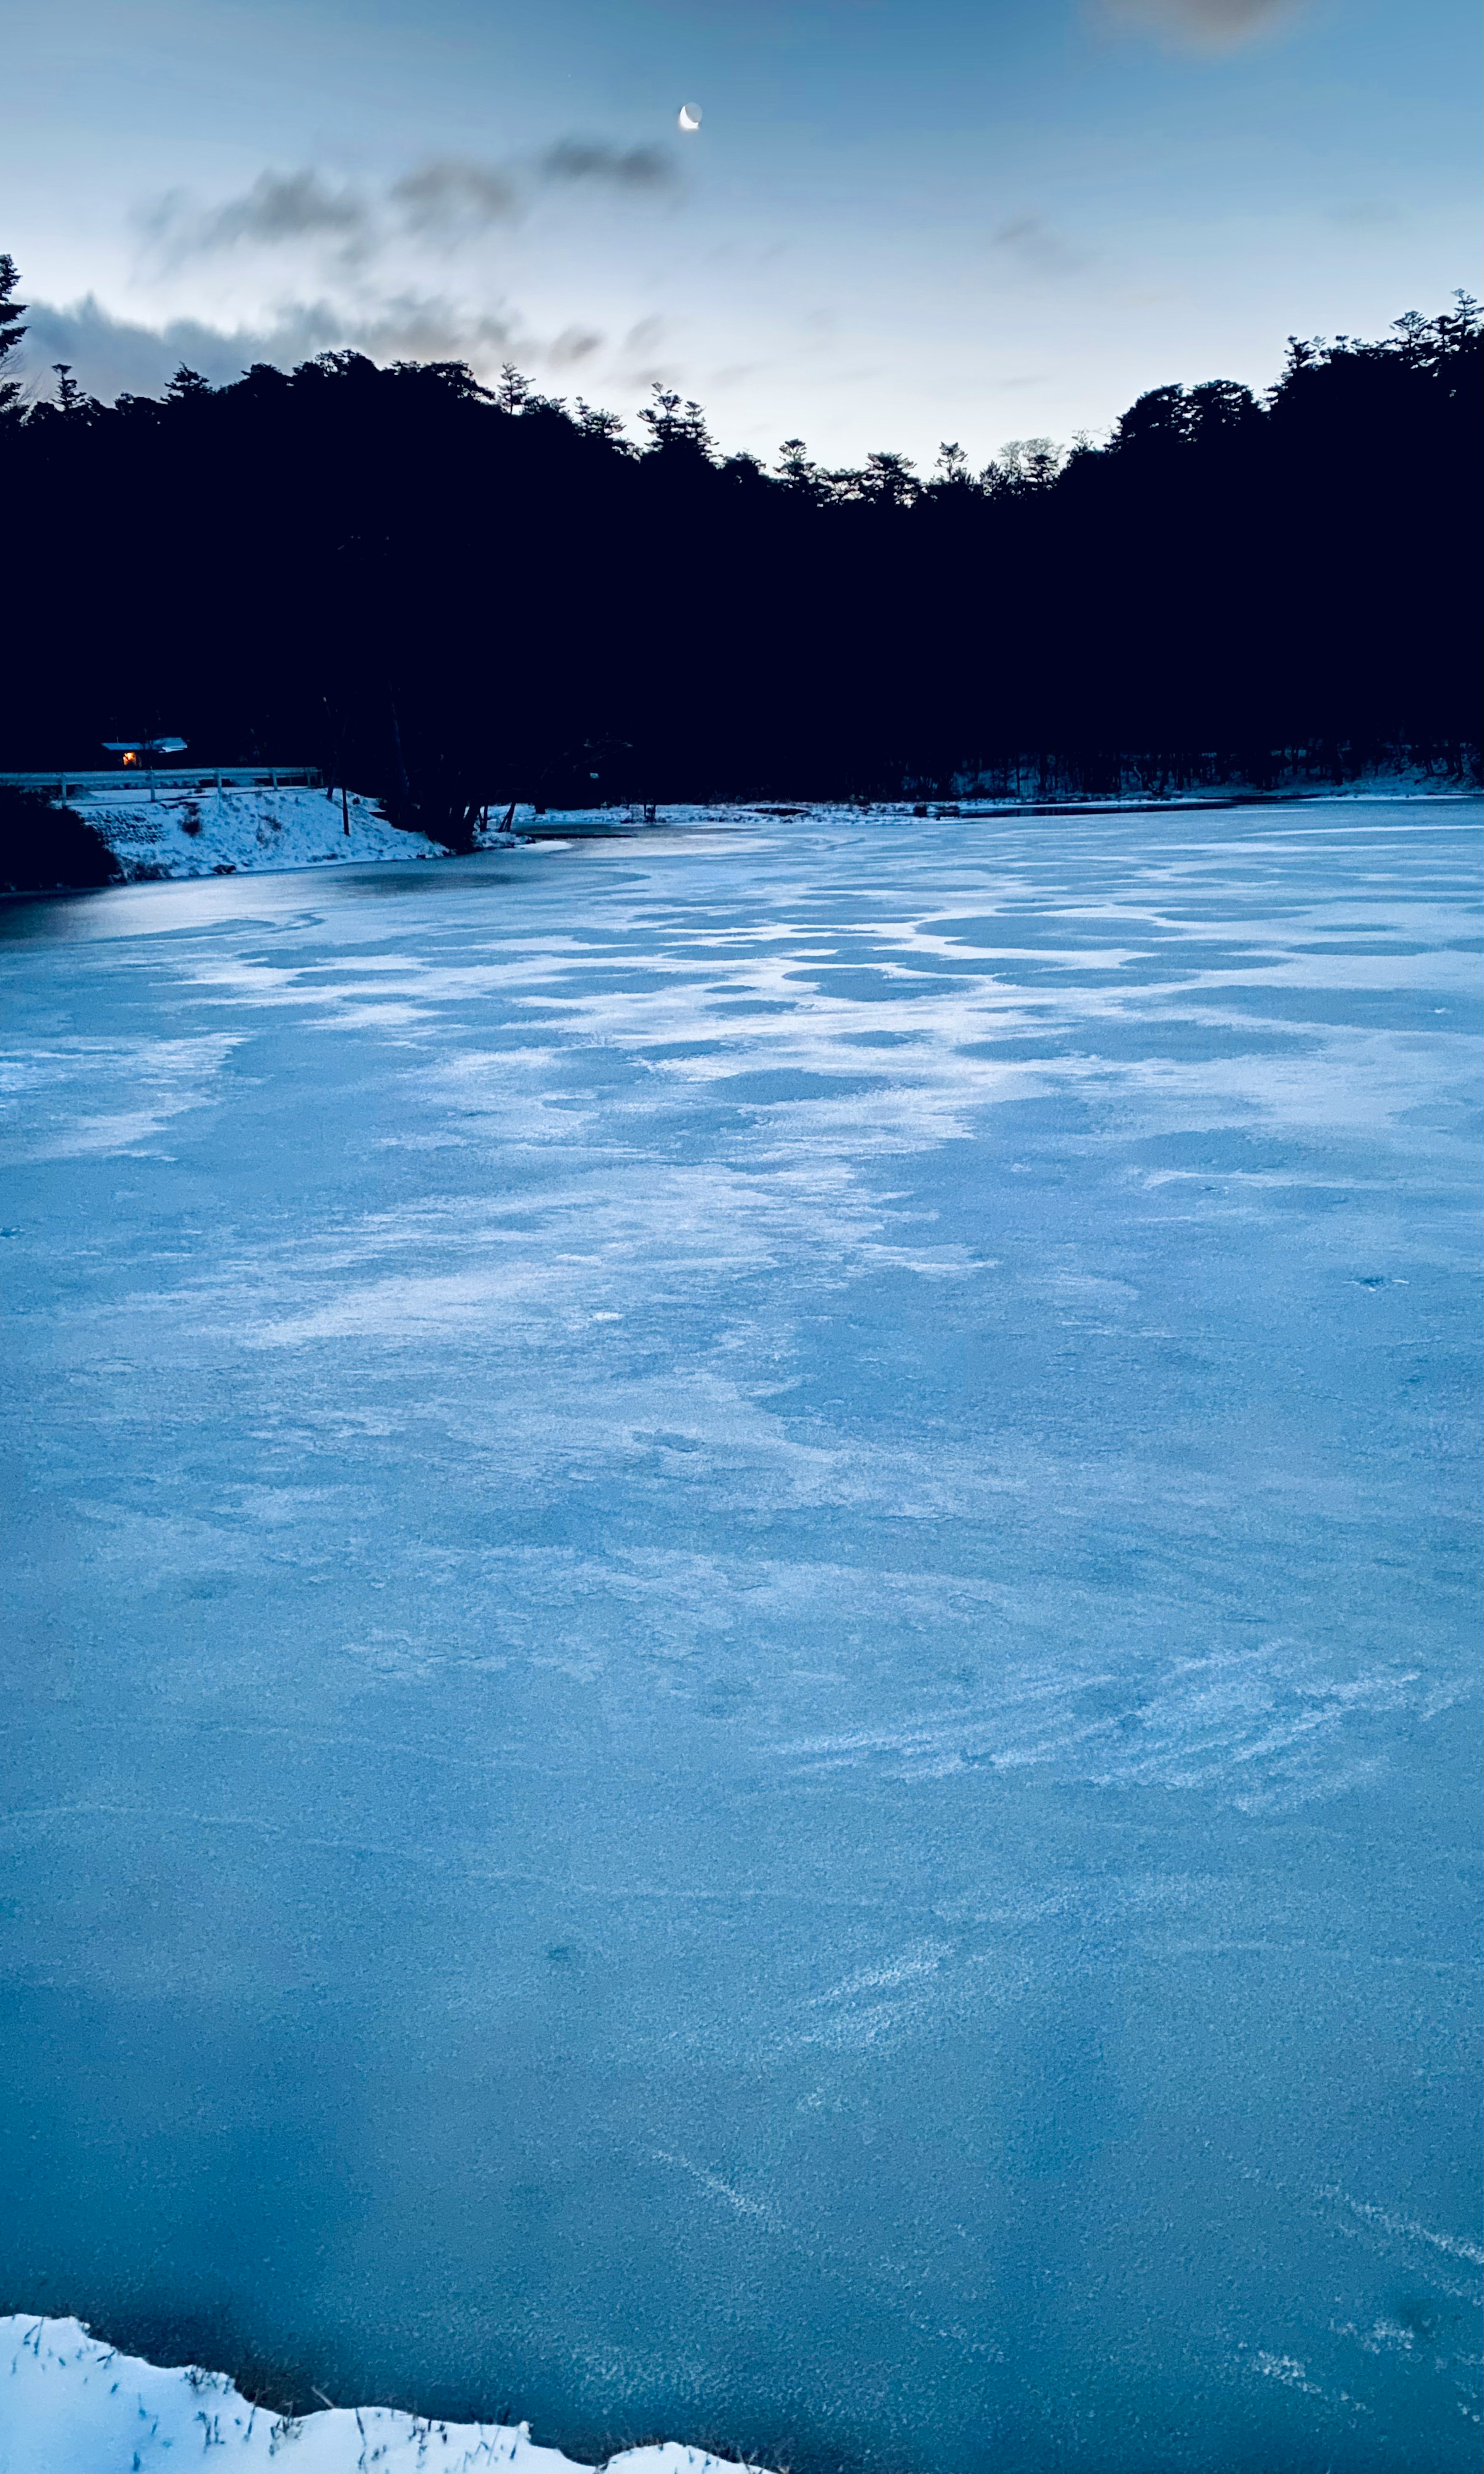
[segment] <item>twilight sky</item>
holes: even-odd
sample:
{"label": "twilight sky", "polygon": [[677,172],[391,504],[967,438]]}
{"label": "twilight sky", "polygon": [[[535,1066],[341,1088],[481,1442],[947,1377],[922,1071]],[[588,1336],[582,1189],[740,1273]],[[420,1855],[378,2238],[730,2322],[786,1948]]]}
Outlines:
{"label": "twilight sky", "polygon": [[[1442,307],[1455,285],[1477,289],[1477,29],[1471,0],[51,0],[9,11],[0,244],[19,260],[33,327],[24,376],[41,392],[60,357],[96,393],[158,390],[182,356],[214,378],[349,342],[381,358],[458,355],[488,376],[511,356],[546,390],[632,412],[658,377],[703,400],[720,442],[771,457],[791,433],[832,464],[892,446],[931,466],[940,440],[960,439],[979,464],[1011,437],[1102,430],[1147,386],[1218,376],[1270,381],[1289,331],[1379,333],[1402,309]],[[675,129],[684,99],[704,108],[697,136]]]}

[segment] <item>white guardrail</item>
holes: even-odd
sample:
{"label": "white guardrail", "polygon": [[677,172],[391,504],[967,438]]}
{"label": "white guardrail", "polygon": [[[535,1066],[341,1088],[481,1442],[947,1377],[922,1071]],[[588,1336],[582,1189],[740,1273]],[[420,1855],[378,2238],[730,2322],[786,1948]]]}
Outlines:
{"label": "white guardrail", "polygon": [[298,765],[197,766],[113,767],[103,770],[52,770],[44,772],[0,772],[0,785],[24,788],[65,799],[73,793],[113,792],[135,796],[139,791],[168,789],[203,791],[243,788],[320,788],[324,779],[318,766]]}

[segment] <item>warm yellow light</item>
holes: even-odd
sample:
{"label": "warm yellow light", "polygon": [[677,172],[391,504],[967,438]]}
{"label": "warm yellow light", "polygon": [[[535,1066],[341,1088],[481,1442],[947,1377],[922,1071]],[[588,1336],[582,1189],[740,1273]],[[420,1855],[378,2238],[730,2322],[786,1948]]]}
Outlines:
{"label": "warm yellow light", "polygon": [[123,757],[123,763],[125,766],[131,766],[136,764],[137,761],[136,755],[132,752],[126,752]]}

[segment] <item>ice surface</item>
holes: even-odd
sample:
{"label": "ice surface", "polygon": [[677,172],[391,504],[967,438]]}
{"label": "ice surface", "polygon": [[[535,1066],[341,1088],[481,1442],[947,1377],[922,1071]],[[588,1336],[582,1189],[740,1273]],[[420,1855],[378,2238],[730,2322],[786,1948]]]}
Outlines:
{"label": "ice surface", "polygon": [[222,2367],[255,2392],[348,2396],[531,2428],[583,2460],[659,2434],[777,2464],[925,2474],[1050,2468],[1452,2469],[1476,2454],[1478,2245],[1473,2040],[1475,803],[1378,801],[1140,817],[739,820],[530,857],[149,886],[5,908],[10,1599],[0,2196],[5,2305],[80,2318],[132,2352]]}

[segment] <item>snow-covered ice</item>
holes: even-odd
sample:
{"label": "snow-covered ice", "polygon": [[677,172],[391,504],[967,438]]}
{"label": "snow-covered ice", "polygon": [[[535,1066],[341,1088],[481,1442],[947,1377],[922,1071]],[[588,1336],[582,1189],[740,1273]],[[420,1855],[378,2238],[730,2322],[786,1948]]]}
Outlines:
{"label": "snow-covered ice", "polygon": [[254,2396],[326,2396],[515,2426],[586,2462],[656,2437],[822,2474],[1461,2467],[1477,2453],[1473,1518],[1477,802],[1377,800],[1139,816],[727,818],[533,856],[201,880],[4,906],[9,1673],[0,2055],[0,2307],[80,2319],[129,2354],[231,2374]]}

